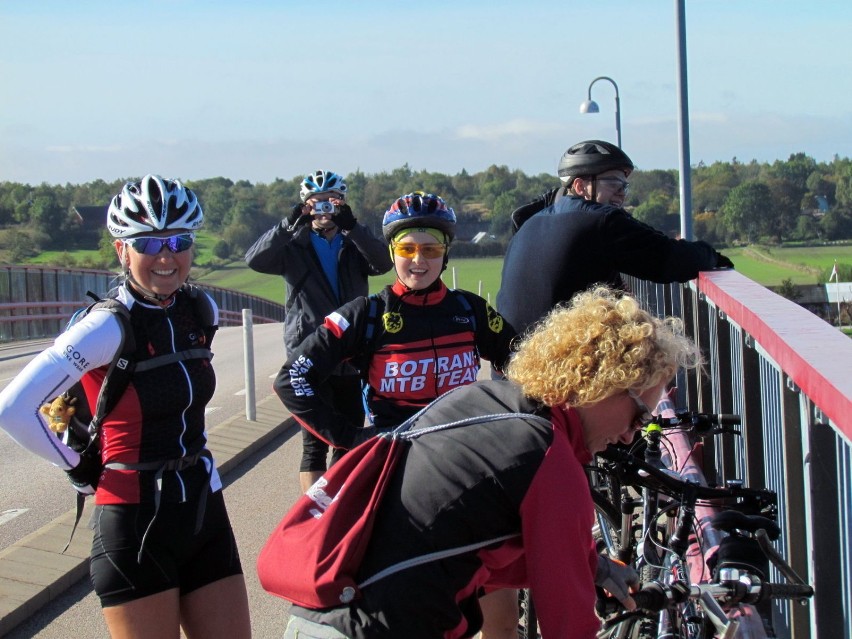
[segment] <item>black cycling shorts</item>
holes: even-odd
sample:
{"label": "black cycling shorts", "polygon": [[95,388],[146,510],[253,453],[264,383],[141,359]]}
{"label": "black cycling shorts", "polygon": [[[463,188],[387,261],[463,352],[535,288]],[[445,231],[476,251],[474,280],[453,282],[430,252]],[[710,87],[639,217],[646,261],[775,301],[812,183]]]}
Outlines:
{"label": "black cycling shorts", "polygon": [[153,504],[128,504],[98,506],[94,516],[94,535],[90,565],[91,580],[103,607],[115,606],[178,587],[183,596],[203,586],[233,575],[243,574],[235,540],[221,491],[208,494],[203,523],[199,534],[195,534],[198,510],[197,497],[182,503],[162,503],[146,540],[141,564],[136,561],[142,538],[154,514]]}

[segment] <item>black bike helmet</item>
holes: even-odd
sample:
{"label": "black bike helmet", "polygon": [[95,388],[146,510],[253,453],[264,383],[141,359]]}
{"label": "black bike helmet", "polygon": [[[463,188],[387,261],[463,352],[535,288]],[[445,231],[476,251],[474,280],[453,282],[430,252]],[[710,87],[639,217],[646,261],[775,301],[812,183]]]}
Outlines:
{"label": "black bike helmet", "polygon": [[558,165],[558,176],[566,185],[570,185],[574,178],[582,176],[595,176],[610,170],[619,169],[632,171],[635,167],[629,157],[616,145],[601,140],[589,140],[572,145],[562,156]]}

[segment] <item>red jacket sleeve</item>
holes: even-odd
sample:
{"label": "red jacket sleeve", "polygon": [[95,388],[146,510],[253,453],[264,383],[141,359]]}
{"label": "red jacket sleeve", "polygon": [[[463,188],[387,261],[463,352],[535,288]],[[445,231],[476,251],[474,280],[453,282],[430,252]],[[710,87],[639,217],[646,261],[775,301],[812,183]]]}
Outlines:
{"label": "red jacket sleeve", "polygon": [[565,639],[594,639],[600,625],[594,609],[595,596],[594,578],[597,562],[592,535],[594,508],[585,474],[565,433],[557,427],[553,442],[521,505],[522,528],[528,577],[543,636]]}

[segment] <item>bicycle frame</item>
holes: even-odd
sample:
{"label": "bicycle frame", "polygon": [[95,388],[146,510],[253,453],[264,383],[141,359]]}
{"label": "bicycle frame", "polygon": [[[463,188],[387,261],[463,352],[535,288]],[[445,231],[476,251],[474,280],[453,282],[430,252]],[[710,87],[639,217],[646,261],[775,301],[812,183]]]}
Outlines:
{"label": "bicycle frame", "polygon": [[[707,567],[727,534],[715,529],[711,522],[716,513],[734,510],[759,515],[757,519],[774,525],[776,506],[774,493],[731,485],[726,488],[708,488],[695,452],[700,452],[700,441],[693,444],[689,433],[676,430],[663,435],[659,427],[646,433],[648,453],[640,459],[623,451],[609,452],[605,457],[614,465],[608,469],[594,468],[591,476],[604,475],[592,481],[593,486],[618,484],[631,485],[641,491],[642,501],[620,499],[622,508],[620,544],[617,548],[607,541],[607,549],[621,557],[629,556],[629,550],[623,547],[633,536],[633,511],[642,503],[642,534],[638,541],[640,549],[636,556],[636,567],[659,569],[659,582],[665,585],[679,584],[688,589],[700,588],[704,595],[684,598],[678,605],[663,608],[656,619],[656,628],[646,636],[663,637],[702,637],[715,636],[757,639],[766,637],[764,617],[752,603],[729,599],[725,611],[714,598],[728,590],[714,587],[728,568],[722,568],[714,579]],[[743,569],[741,578],[761,580]],[[598,509],[598,518],[601,523],[607,518],[606,511]],[[651,570],[644,570],[645,581],[655,578]],[[674,412],[664,416],[675,422]],[[706,621],[713,621],[713,629],[708,629]],[[783,560],[769,556],[772,563]],[[665,446],[655,449],[664,440]],[[657,541],[657,532],[663,541]]]}

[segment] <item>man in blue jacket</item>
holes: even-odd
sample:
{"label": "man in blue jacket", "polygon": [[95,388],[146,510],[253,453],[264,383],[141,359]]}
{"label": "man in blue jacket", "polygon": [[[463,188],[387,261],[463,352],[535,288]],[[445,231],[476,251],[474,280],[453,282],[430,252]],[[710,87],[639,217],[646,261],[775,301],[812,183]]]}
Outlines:
{"label": "man in blue jacket", "polygon": [[[293,206],[290,215],[261,236],[247,252],[245,258],[249,268],[262,273],[280,275],[285,279],[286,292],[284,337],[287,354],[291,352],[324,321],[325,316],[355,298],[368,295],[368,276],[387,273],[393,265],[385,242],[373,235],[367,227],[357,222],[351,209],[345,202],[347,187],[343,177],[331,171],[319,170],[305,177],[300,188],[300,202]],[[336,409],[348,417],[350,423],[364,423],[364,413],[359,372],[347,364],[342,364],[330,380]],[[303,453],[300,468],[300,487],[305,491],[325,472],[328,446],[309,432],[303,430]]]}

